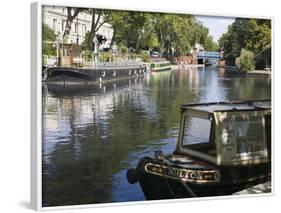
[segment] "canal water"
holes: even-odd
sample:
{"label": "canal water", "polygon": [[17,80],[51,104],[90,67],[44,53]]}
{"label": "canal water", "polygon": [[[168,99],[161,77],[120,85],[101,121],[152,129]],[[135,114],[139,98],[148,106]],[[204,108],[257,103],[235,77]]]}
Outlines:
{"label": "canal water", "polygon": [[184,103],[229,100],[265,99],[271,97],[271,79],[263,76],[250,76],[230,75],[222,68],[210,67],[206,68],[183,68],[176,70],[149,74],[135,79],[118,81],[105,84],[93,85],[43,85],[42,91],[43,131],[42,158],[43,206],[54,206],[88,204],[145,200],[139,184],[130,185],[126,179],[126,169],[136,166],[139,158],[146,156],[153,156],[155,150],[161,149],[165,153],[171,153],[175,147],[179,127],[180,105]]}

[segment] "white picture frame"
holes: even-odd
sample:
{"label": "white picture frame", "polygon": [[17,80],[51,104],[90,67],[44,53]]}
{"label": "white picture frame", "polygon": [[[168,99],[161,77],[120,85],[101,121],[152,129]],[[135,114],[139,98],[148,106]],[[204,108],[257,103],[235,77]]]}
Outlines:
{"label": "white picture frame", "polygon": [[[42,88],[42,78],[41,73],[37,70],[41,70],[42,58],[41,52],[42,50],[42,6],[46,5],[63,6],[71,6],[92,7],[97,5],[93,4],[83,3],[84,4],[77,3],[63,4],[46,1],[39,1],[31,4],[31,70],[31,138],[31,208],[37,210],[48,210],[67,209],[86,208],[93,207],[116,206],[124,205],[125,204],[132,205],[137,204],[133,202],[125,203],[92,204],[91,204],[51,207],[42,207],[42,144]],[[165,12],[186,13],[182,11],[166,11],[150,9],[152,10],[141,10],[139,11]],[[195,198],[198,200],[207,200],[218,199],[216,198],[207,197],[205,198]],[[273,27],[274,17],[265,17],[255,16],[258,18],[264,18],[271,19]],[[146,201],[141,202],[147,204],[154,203],[154,201]],[[111,7],[106,7],[106,9],[123,9],[121,8]],[[273,196],[273,191],[272,192],[262,196]],[[261,196],[259,195],[247,195],[250,197]],[[97,8],[103,8],[103,5],[98,5]],[[156,201],[159,203],[164,203],[167,201]],[[203,14],[202,15],[214,15],[212,14]],[[230,196],[229,198],[233,198],[236,196]],[[223,14],[214,14],[217,15],[225,15]],[[122,8],[126,10],[130,8]],[[136,11],[136,8],[132,9]],[[271,188],[274,190],[274,187]]]}

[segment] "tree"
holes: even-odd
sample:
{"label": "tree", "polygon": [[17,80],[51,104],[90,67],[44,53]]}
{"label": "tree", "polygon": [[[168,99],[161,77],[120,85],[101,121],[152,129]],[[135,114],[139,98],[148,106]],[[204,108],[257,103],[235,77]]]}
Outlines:
{"label": "tree", "polygon": [[194,34],[200,34],[199,29],[198,31],[199,24],[194,17],[195,16],[187,15],[163,14],[155,14],[155,30],[158,36],[159,44],[159,48],[161,52],[169,52],[173,48],[177,55],[186,55],[194,44],[200,39]]}
{"label": "tree", "polygon": [[92,15],[91,29],[90,30],[88,42],[88,47],[93,50],[95,47],[94,48],[95,42],[94,44],[94,39],[96,36],[96,34],[100,28],[105,22],[105,15],[104,10],[100,9],[90,9],[89,11]]}
{"label": "tree", "polygon": [[205,50],[208,51],[218,51],[219,49],[219,47],[217,43],[213,41],[213,37],[209,35],[209,37],[208,35],[203,45]]}
{"label": "tree", "polygon": [[118,11],[108,10],[107,13],[106,17],[106,21],[112,26],[113,30],[113,34],[110,45],[110,48],[113,48],[112,47],[115,42],[122,43],[124,44],[124,42],[122,42],[126,37],[125,38],[125,33],[128,23],[127,25],[126,20],[128,16],[128,12],[124,11]]}
{"label": "tree", "polygon": [[56,55],[56,48],[54,46],[56,38],[56,34],[55,34],[54,30],[51,29],[48,25],[44,24],[42,26],[42,54],[45,55],[52,56]]}
{"label": "tree", "polygon": [[119,46],[124,46],[128,49],[132,49],[139,54],[142,50],[147,50],[158,49],[161,53],[169,58],[172,58],[176,55],[185,55],[189,53],[191,48],[197,43],[199,43],[211,50],[217,50],[217,45],[209,35],[208,28],[204,27],[202,23],[198,22],[193,15],[187,15],[169,14],[144,12],[124,11],[104,10],[90,9],[89,13],[96,14],[92,16],[92,26],[91,31],[87,39],[89,48],[91,48],[93,44],[93,40],[97,31],[101,25],[105,22],[109,23],[113,30],[113,36],[110,45],[110,49],[115,42]]}
{"label": "tree", "polygon": [[254,54],[253,52],[243,49],[241,49],[241,53],[240,56],[236,58],[235,63],[238,69],[241,71],[245,72],[250,71],[255,69]]}
{"label": "tree", "polygon": [[48,25],[44,24],[42,26],[42,40],[45,41],[55,41],[56,39],[56,35],[53,29],[51,29]]}
{"label": "tree", "polygon": [[132,48],[139,52],[141,48],[149,48],[150,44],[150,39],[153,39],[154,45],[155,47],[155,41],[157,44],[157,40],[156,40],[152,22],[153,20],[153,14],[145,12],[121,11],[107,11],[106,17],[106,21],[112,26],[113,30],[113,37],[110,46],[111,48],[114,42],[120,45],[124,45],[128,48]]}
{"label": "tree", "polygon": [[[66,39],[68,35],[69,35],[71,30],[71,26],[73,21],[83,9],[81,8],[77,8],[67,7],[67,17],[65,29],[63,35],[63,39]],[[74,12],[72,15],[72,11],[74,10]]]}
{"label": "tree", "polygon": [[[224,50],[224,56],[228,64],[233,65],[236,59],[240,54],[242,48],[249,50],[253,52],[255,56],[257,56],[262,53],[265,49],[271,42],[271,20],[260,19],[236,18],[234,23],[229,26],[228,30],[219,40],[219,44],[220,48]],[[259,58],[261,57],[256,57]]]}

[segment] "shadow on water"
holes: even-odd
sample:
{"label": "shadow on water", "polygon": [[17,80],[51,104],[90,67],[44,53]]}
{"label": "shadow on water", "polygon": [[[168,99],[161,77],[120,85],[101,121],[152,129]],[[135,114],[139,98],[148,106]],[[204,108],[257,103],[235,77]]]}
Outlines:
{"label": "shadow on water", "polygon": [[166,153],[173,151],[178,133],[179,107],[182,103],[189,102],[267,98],[271,97],[270,84],[267,79],[253,77],[227,76],[223,69],[207,68],[186,68],[179,70],[157,73],[134,79],[95,85],[44,85],[43,90],[42,106],[43,114],[43,160],[42,164],[43,168],[43,206],[52,206],[86,204],[144,200],[139,184],[131,185],[127,183],[125,175],[126,169],[136,165],[139,158],[148,155],[152,155],[154,150],[161,149]]}

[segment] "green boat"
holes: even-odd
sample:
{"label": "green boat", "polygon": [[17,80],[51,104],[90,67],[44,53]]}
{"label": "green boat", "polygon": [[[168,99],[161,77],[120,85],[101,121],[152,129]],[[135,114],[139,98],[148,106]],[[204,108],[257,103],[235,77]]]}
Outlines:
{"label": "green boat", "polygon": [[159,62],[155,62],[151,63],[151,64],[150,68],[152,72],[167,71],[171,70],[171,63],[168,61],[163,61]]}

